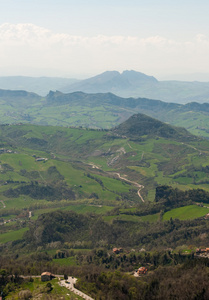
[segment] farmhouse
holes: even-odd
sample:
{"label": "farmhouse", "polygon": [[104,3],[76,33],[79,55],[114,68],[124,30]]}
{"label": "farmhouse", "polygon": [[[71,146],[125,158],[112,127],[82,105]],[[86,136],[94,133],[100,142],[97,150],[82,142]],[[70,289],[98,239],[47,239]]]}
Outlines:
{"label": "farmhouse", "polygon": [[43,281],[49,281],[53,279],[54,277],[55,279],[55,275],[51,274],[53,273],[47,272],[43,272],[41,275],[41,281],[45,282]]}
{"label": "farmhouse", "polygon": [[118,254],[124,251],[123,250],[122,248],[113,248],[113,252],[116,254]]}
{"label": "farmhouse", "polygon": [[35,159],[37,160],[35,161],[47,161],[49,159],[45,158],[41,158],[39,157]]}
{"label": "farmhouse", "polygon": [[145,275],[147,273],[147,269],[144,267],[140,267],[137,272],[138,275]]}

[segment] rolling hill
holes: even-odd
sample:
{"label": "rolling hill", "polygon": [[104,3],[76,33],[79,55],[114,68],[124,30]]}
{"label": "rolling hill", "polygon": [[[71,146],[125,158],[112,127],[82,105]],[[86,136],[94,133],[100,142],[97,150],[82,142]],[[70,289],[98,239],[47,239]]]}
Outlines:
{"label": "rolling hill", "polygon": [[[180,248],[192,250],[190,245],[208,244],[208,222],[205,218],[209,210],[209,141],[191,134],[186,129],[172,126],[142,114],[135,114],[119,125],[109,130],[81,128],[72,128],[26,124],[8,125],[0,125],[0,261],[2,269],[9,269],[12,274],[19,270],[19,274],[38,274],[47,269],[57,274],[70,273],[74,275],[89,274],[89,270],[109,273],[117,268],[117,279],[119,270],[127,273],[136,269],[136,265],[147,264],[151,275],[158,266],[171,265],[175,266],[194,259],[194,255],[186,256]],[[124,247],[124,253],[116,254],[111,251],[115,247]],[[28,279],[28,285],[33,280]],[[171,247],[177,250],[172,251]]]}
{"label": "rolling hill", "polygon": [[80,92],[65,94],[58,91],[54,92],[50,91],[48,95],[44,98],[36,94],[23,91],[0,90],[0,101],[1,107],[0,116],[1,124],[6,124],[29,123],[42,125],[65,126],[81,126],[90,128],[109,129],[116,126],[126,120],[132,115],[138,112],[148,115],[164,122],[187,128],[191,133],[205,137],[209,137],[209,127],[208,123],[209,109],[209,103],[200,104],[195,102],[182,105],[183,104],[168,103],[158,100],[154,100],[143,98],[122,98],[110,93],[88,94]]}
{"label": "rolling hill", "polygon": [[[80,199],[87,202],[91,201],[101,204],[114,204],[121,200],[140,204],[141,200],[136,190],[142,189],[142,198],[146,200],[153,200],[156,186],[160,184],[167,184],[184,189],[200,187],[208,191],[207,183],[208,150],[208,142],[191,134],[184,129],[171,126],[141,114],[137,114],[131,117],[125,122],[111,130],[93,130],[82,128],[71,128],[29,125],[0,125],[1,149],[0,157],[1,163],[2,183],[0,190],[3,200],[10,202],[12,198],[22,199],[22,197],[29,197],[29,204],[34,198],[36,203],[38,198],[48,201],[60,201],[60,199],[73,201]],[[31,184],[31,180],[37,184]]]}

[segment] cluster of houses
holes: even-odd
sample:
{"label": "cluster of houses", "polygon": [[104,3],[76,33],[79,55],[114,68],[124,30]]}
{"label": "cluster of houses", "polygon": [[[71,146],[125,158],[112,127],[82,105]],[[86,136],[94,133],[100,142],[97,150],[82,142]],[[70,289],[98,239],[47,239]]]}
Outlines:
{"label": "cluster of houses", "polygon": [[147,268],[143,267],[141,267],[137,270],[137,274],[140,275],[145,275],[147,272],[148,271]]}
{"label": "cluster of houses", "polygon": [[199,248],[197,250],[196,248],[196,253],[197,255],[204,254],[209,254],[209,248],[202,248],[204,249]]}

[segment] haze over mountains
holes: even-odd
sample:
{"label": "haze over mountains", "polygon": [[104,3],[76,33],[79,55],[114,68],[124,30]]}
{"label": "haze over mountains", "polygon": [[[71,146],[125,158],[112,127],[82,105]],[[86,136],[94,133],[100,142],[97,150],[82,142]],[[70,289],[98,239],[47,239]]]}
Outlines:
{"label": "haze over mountains", "polygon": [[62,86],[68,85],[77,81],[76,79],[65,78],[53,77],[37,77],[17,76],[6,76],[4,77],[0,77],[0,88],[2,89],[21,90],[25,90],[29,92],[33,92],[38,94],[42,96],[45,96],[49,91],[50,90],[58,90],[62,88],[64,87]]}
{"label": "haze over mountains", "polygon": [[162,100],[167,102],[186,103],[196,101],[201,103],[209,101],[209,83],[201,82],[165,81],[158,81],[155,77],[146,75],[142,73],[134,71],[125,71],[121,73],[114,71],[110,72],[106,72],[94,77],[72,84],[65,88],[60,91],[67,92],[81,91],[89,93],[100,93],[111,92],[119,96],[124,97],[143,97]]}
{"label": "haze over mountains", "polygon": [[161,100],[168,102],[183,103],[196,102],[203,103],[209,101],[209,82],[200,82],[194,81],[190,82],[173,80],[161,81],[152,76],[149,76],[140,72],[126,70],[125,72],[120,73],[116,71],[108,71],[93,77],[84,80],[80,80],[65,78],[56,78],[44,77],[36,78],[19,76],[13,77],[0,77],[0,88],[5,89],[20,90],[24,90],[37,93],[44,96],[51,90],[58,90],[65,93],[80,91],[87,93],[105,93],[110,92],[121,97],[135,97],[133,98],[143,97]]}

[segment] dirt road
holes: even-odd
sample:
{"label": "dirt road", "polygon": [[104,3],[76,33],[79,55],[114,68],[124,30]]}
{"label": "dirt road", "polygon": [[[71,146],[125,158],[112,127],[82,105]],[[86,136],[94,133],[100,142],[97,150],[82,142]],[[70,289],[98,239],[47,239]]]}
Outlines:
{"label": "dirt road", "polygon": [[129,180],[124,177],[121,177],[120,173],[114,173],[112,174],[116,174],[119,178],[135,185],[135,186],[139,188],[139,189],[137,193],[139,197],[142,201],[143,202],[145,202],[143,198],[140,193],[140,192],[144,187],[145,186],[138,184],[140,183],[134,182]]}
{"label": "dirt road", "polygon": [[83,299],[90,300],[94,300],[94,299],[87,295],[82,292],[74,287],[75,282],[76,284],[77,279],[73,277],[71,277],[69,276],[67,281],[63,280],[62,279],[59,283],[59,285],[65,287],[77,295],[83,298]]}

